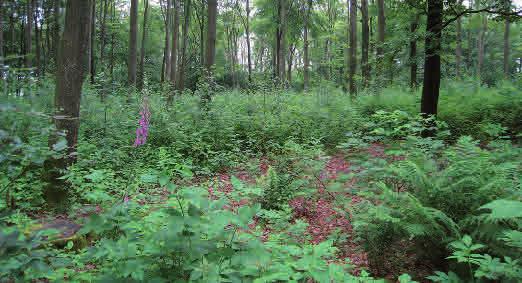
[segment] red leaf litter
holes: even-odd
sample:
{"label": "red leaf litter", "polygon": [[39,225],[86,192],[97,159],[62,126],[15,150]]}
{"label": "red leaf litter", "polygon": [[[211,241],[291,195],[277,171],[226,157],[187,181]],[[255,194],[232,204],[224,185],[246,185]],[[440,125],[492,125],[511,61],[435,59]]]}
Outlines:
{"label": "red leaf litter", "polygon": [[[368,261],[366,253],[363,252],[354,241],[352,228],[350,218],[351,213],[344,211],[345,209],[334,203],[333,194],[328,194],[325,189],[325,182],[336,180],[341,174],[346,174],[350,172],[350,164],[346,161],[342,155],[335,155],[327,163],[323,172],[321,173],[316,195],[311,198],[298,197],[290,201],[290,205],[293,210],[295,219],[300,219],[309,224],[307,231],[312,243],[318,244],[328,239],[334,232],[338,231],[347,236],[347,240],[339,245],[340,252],[336,261],[342,262],[349,258],[351,264],[355,269],[355,274],[359,273],[361,269],[368,269]],[[356,196],[351,196],[353,204],[359,202],[360,198]],[[351,180],[344,184],[345,188],[351,186],[355,180]]]}

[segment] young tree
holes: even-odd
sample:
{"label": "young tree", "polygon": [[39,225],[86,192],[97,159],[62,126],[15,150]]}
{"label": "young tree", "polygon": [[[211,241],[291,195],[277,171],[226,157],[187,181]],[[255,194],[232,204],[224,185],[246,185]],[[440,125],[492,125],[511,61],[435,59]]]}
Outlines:
{"label": "young tree", "polygon": [[34,0],[27,0],[26,3],[26,24],[24,28],[25,36],[24,54],[25,58],[25,67],[27,68],[31,68],[32,66],[32,36],[33,20]]}
{"label": "young tree", "polygon": [[[79,118],[80,112],[80,105],[82,85],[86,76],[87,70],[91,16],[92,0],[67,0],[64,30],[60,43],[58,51],[58,57],[56,77],[56,84],[54,105],[55,111],[53,118],[55,127],[58,132],[65,132],[65,136],[67,143],[67,155],[59,159],[53,160],[52,164],[55,170],[65,169],[69,165],[76,161],[76,151],[80,122]],[[59,186],[50,186],[46,193],[47,202],[54,203],[63,201],[65,196],[65,191]],[[49,140],[51,148],[57,142],[57,136],[52,135]]]}
{"label": "young tree", "polygon": [[417,62],[417,38],[416,33],[418,28],[419,20],[420,16],[417,14],[412,22],[411,21],[410,28],[411,35],[410,46],[410,88],[413,90],[417,88],[417,71],[418,67]]}
{"label": "young tree", "polygon": [[[458,80],[461,76],[462,55],[462,21],[460,17],[459,17],[456,22],[456,40],[455,59],[456,77]],[[462,4],[463,0],[459,0],[458,4],[460,5],[458,6],[462,6]]]}
{"label": "young tree", "polygon": [[90,80],[91,84],[95,84],[95,75],[96,71],[95,64],[95,52],[96,30],[96,0],[92,0],[92,4],[91,11],[92,15],[91,16],[90,40],[89,57],[89,64]]}
{"label": "young tree", "polygon": [[250,27],[250,4],[249,0],[246,0],[246,9],[245,26],[246,38],[247,50],[248,78],[249,82],[252,82],[252,65],[251,56]]}
{"label": "young tree", "polygon": [[129,34],[128,69],[128,85],[132,86],[136,86],[137,72],[137,28],[138,6],[138,0],[131,0],[130,13],[130,30]]}
{"label": "young tree", "polygon": [[[505,79],[508,79],[510,75],[510,18],[506,16],[504,27],[504,38],[503,59],[503,67],[504,75]],[[511,1],[509,0],[505,0],[504,6],[505,5],[506,12],[509,12],[511,5]]]}

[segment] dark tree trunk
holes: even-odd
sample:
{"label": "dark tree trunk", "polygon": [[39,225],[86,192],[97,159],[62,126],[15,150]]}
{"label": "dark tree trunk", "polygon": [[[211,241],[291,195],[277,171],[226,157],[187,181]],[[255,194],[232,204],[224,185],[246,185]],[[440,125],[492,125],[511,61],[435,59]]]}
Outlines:
{"label": "dark tree trunk", "polygon": [[362,24],[362,52],[361,65],[362,75],[363,87],[365,88],[369,86],[370,75],[369,62],[369,42],[370,40],[369,21],[368,0],[361,0]]}
{"label": "dark tree trunk", "polygon": [[440,86],[441,72],[441,60],[440,56],[442,32],[443,12],[443,0],[428,0],[427,24],[426,29],[427,35],[425,41],[425,55],[423,89],[421,103],[421,113],[426,116],[437,115],[437,110]]}
{"label": "dark tree trunk", "polygon": [[103,3],[103,12],[100,30],[101,45],[100,48],[100,57],[99,61],[100,65],[105,70],[104,64],[105,54],[106,42],[107,44],[106,35],[106,25],[108,10],[108,1],[110,0],[104,0]]}
{"label": "dark tree trunk", "polygon": [[111,48],[109,64],[110,64],[110,69],[111,83],[114,83],[114,70],[115,52],[115,48],[116,40],[115,42],[116,33],[115,29],[112,27],[115,25],[116,17],[116,5],[115,1],[117,0],[112,0],[111,9],[111,21],[112,25],[111,26]]}
{"label": "dark tree trunk", "polygon": [[90,57],[89,62],[90,80],[91,84],[95,84],[95,75],[96,71],[95,60],[95,53],[96,31],[96,0],[92,0],[92,8],[90,35],[90,42],[89,55]]}
{"label": "dark tree trunk", "polygon": [[147,22],[149,6],[149,0],[145,0],[144,4],[145,6],[144,15],[143,17],[142,36],[140,52],[140,56],[139,69],[138,75],[137,88],[140,90],[142,90],[144,86],[145,70],[145,51],[146,47],[147,29]]}
{"label": "dark tree trunk", "polygon": [[385,32],[385,25],[386,27],[385,18],[385,11],[384,0],[377,0],[378,17],[377,22],[378,20],[377,26],[378,24],[377,33],[378,40],[377,47],[377,68],[376,68],[379,78],[382,79],[384,59],[384,54]]}
{"label": "dark tree trunk", "polygon": [[357,60],[356,56],[357,50],[357,0],[350,0],[349,11],[350,22],[349,33],[350,34],[349,39],[349,44],[350,48],[349,53],[349,91],[351,96],[356,96],[356,89],[355,76],[357,65]]}
{"label": "dark tree trunk", "polygon": [[312,0],[308,0],[305,14],[304,27],[304,33],[303,54],[304,68],[303,72],[304,80],[304,90],[307,91],[309,87],[309,82],[310,78],[309,71],[310,62],[309,55],[309,40],[308,36],[309,32],[309,24],[312,7],[313,3]]}
{"label": "dark tree trunk", "polygon": [[278,0],[278,34],[277,38],[278,48],[277,52],[278,76],[281,82],[284,82],[285,78],[285,74],[286,40],[286,0]]}
{"label": "dark tree trunk", "polygon": [[137,29],[138,5],[138,0],[131,0],[130,13],[130,30],[129,34],[128,69],[128,86],[136,86],[137,72]]}
{"label": "dark tree trunk", "polygon": [[417,88],[417,72],[418,68],[417,59],[417,37],[416,33],[418,28],[419,19],[419,15],[417,14],[414,19],[410,26],[411,38],[412,36],[410,43],[410,88],[413,90]]}
{"label": "dark tree trunk", "polygon": [[177,80],[179,90],[184,90],[185,86],[185,77],[187,58],[188,36],[189,31],[191,8],[191,0],[185,0],[184,5],[184,17],[183,32],[183,36],[181,54],[181,60],[178,73],[178,82]]}
{"label": "dark tree trunk", "polygon": [[[64,32],[59,44],[54,107],[55,107],[54,124],[58,132],[65,132],[67,144],[67,155],[60,159],[56,159],[47,163],[54,172],[51,180],[55,182],[60,182],[57,179],[60,175],[59,171],[64,169],[69,165],[76,161],[76,151],[80,122],[79,118],[81,94],[82,87],[87,71],[91,16],[92,0],[68,0],[66,6],[66,14],[65,19]],[[46,189],[46,201],[51,204],[62,203],[65,199],[65,190],[59,185],[51,186]],[[57,135],[52,135],[49,140],[50,148],[54,145],[57,140]]]}
{"label": "dark tree trunk", "polygon": [[3,0],[0,0],[0,76],[1,78],[3,74],[4,56],[4,40],[3,36],[4,30],[3,24],[4,14],[4,4]]}
{"label": "dark tree trunk", "polygon": [[33,18],[35,34],[35,64],[36,62],[35,74],[36,76],[40,76],[41,72],[41,31],[38,26],[39,10],[38,0],[32,0],[33,14]]}
{"label": "dark tree trunk", "polygon": [[208,0],[207,29],[206,59],[205,62],[208,71],[210,70],[214,64],[215,60],[216,31],[217,7],[217,0]]}
{"label": "dark tree trunk", "polygon": [[179,34],[179,0],[173,0],[173,15],[172,38],[170,62],[170,80],[172,87],[176,88],[177,73],[178,67],[178,56]]}

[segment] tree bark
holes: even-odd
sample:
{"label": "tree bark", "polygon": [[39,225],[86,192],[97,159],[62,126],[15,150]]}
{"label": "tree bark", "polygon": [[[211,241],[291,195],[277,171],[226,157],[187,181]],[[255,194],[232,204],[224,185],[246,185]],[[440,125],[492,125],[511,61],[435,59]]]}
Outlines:
{"label": "tree bark", "polygon": [[417,58],[417,38],[416,34],[418,27],[419,19],[419,15],[417,14],[414,19],[410,26],[411,37],[412,37],[410,41],[410,88],[414,91],[417,87],[417,73],[418,69]]}
{"label": "tree bark", "polygon": [[99,61],[100,65],[105,71],[104,63],[105,55],[106,41],[106,25],[108,10],[108,1],[110,0],[103,0],[103,12],[100,30],[101,43],[100,50],[100,57]]}
{"label": "tree bark", "polygon": [[175,88],[177,83],[178,59],[179,34],[179,0],[173,0],[173,19],[172,34],[171,55],[170,60],[171,58],[170,68],[171,66],[170,77],[171,83]]}
{"label": "tree bark", "polygon": [[251,52],[250,31],[250,5],[249,0],[246,0],[246,24],[245,28],[246,34],[247,54],[248,74],[248,78],[249,82],[252,82],[252,69]]}
{"label": "tree bark", "polygon": [[279,3],[278,10],[278,34],[277,38],[278,42],[277,58],[278,70],[278,76],[281,82],[284,82],[285,78],[285,74],[286,40],[286,0],[278,0],[278,5]]}
{"label": "tree bark", "polygon": [[384,0],[377,0],[378,17],[377,22],[378,20],[378,27],[377,34],[378,32],[377,55],[377,68],[376,68],[378,76],[382,76],[383,71],[384,55],[385,32],[385,25],[386,27],[385,20],[385,11]]}
{"label": "tree bark", "polygon": [[24,47],[25,53],[24,51],[25,59],[25,67],[27,68],[31,68],[32,66],[32,38],[33,16],[34,0],[27,0],[26,3],[26,25],[24,30],[25,34],[25,43]]}
{"label": "tree bark", "polygon": [[309,30],[309,24],[312,7],[313,3],[312,0],[307,0],[307,4],[305,13],[304,26],[304,35],[303,52],[304,68],[303,72],[304,80],[304,89],[306,92],[309,88],[309,82],[310,78],[309,71],[310,62],[309,55],[309,40],[308,36]]}
{"label": "tree bark", "polygon": [[129,40],[128,63],[128,86],[136,86],[137,72],[137,28],[138,6],[138,0],[131,0],[130,13],[130,25]]}
{"label": "tree bark", "polygon": [[95,84],[95,54],[96,22],[96,0],[92,0],[91,20],[90,37],[90,46],[89,51],[90,61],[89,59],[90,80],[91,84]]}
{"label": "tree bark", "polygon": [[181,54],[181,60],[178,72],[178,82],[177,80],[179,90],[184,90],[185,86],[185,75],[187,59],[187,54],[186,54],[188,43],[188,35],[190,22],[191,6],[191,0],[185,0],[184,5],[184,17],[183,32],[183,36]]}
{"label": "tree bark", "polygon": [[440,87],[441,71],[441,58],[440,56],[441,46],[443,15],[443,0],[428,0],[427,23],[426,29],[427,35],[425,41],[425,55],[423,88],[421,102],[421,113],[426,116],[437,115],[437,111]]}
{"label": "tree bark", "polygon": [[140,55],[139,70],[138,74],[137,89],[142,90],[144,86],[145,68],[145,51],[146,47],[147,29],[147,22],[149,6],[149,0],[144,0],[145,9],[144,11],[142,31],[142,38],[141,42]]}
{"label": "tree bark", "polygon": [[52,43],[53,41],[52,48],[52,59],[53,57],[55,64],[57,61],[57,55],[60,37],[60,0],[54,0],[53,3],[53,21],[52,36],[53,38]]}
{"label": "tree bark", "polygon": [[357,50],[357,0],[350,0],[349,5],[349,14],[350,19],[349,32],[350,37],[349,44],[350,48],[349,49],[349,86],[348,88],[351,96],[356,96],[356,89],[355,76],[357,65],[357,54],[356,56]]}
{"label": "tree bark", "polygon": [[3,36],[4,30],[3,26],[4,12],[4,4],[3,0],[0,0],[0,77],[4,78],[3,77],[3,73],[4,57],[4,40]]}
{"label": "tree bark", "polygon": [[368,0],[361,0],[362,26],[362,48],[361,46],[362,52],[361,65],[362,75],[363,87],[366,88],[369,86],[370,73],[369,62],[369,44],[370,40],[369,21]]}
{"label": "tree bark", "polygon": [[205,62],[207,70],[210,72],[213,65],[214,65],[215,59],[216,32],[217,10],[217,0],[208,0],[207,23],[207,35],[206,54],[206,58]]}
{"label": "tree bark", "polygon": [[[68,0],[66,6],[66,14],[65,19],[64,32],[59,44],[55,96],[54,104],[55,110],[55,114],[53,118],[57,132],[65,132],[65,136],[67,143],[67,155],[62,158],[50,161],[46,164],[52,167],[51,181],[59,182],[60,171],[76,161],[76,151],[80,122],[79,118],[81,94],[82,87],[87,71],[91,16],[92,0]],[[56,185],[48,187],[45,194],[47,202],[55,204],[65,201],[66,190],[60,186]],[[57,135],[53,134],[49,139],[49,144],[51,149],[57,140]]]}

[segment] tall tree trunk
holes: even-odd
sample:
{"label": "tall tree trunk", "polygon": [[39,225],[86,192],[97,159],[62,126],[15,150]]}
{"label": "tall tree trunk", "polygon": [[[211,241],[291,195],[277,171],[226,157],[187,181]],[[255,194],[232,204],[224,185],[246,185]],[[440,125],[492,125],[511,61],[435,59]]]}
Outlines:
{"label": "tall tree trunk", "polygon": [[304,80],[304,90],[307,91],[309,87],[309,82],[310,78],[309,71],[310,62],[309,55],[309,40],[308,36],[309,32],[309,24],[312,7],[313,3],[312,0],[307,0],[307,4],[305,13],[304,26],[304,35],[303,52],[304,68],[303,72]]}
{"label": "tall tree trunk", "polygon": [[53,17],[52,38],[53,36],[52,43],[52,57],[56,65],[57,61],[57,52],[59,44],[60,36],[60,0],[54,0],[53,3]]}
{"label": "tall tree trunk", "polygon": [[441,70],[441,58],[440,56],[441,46],[443,15],[443,0],[428,0],[427,23],[426,29],[427,35],[425,41],[425,55],[423,88],[421,102],[421,113],[426,116],[433,115],[437,115],[438,100],[440,88]]}
{"label": "tall tree trunk", "polygon": [[4,30],[3,22],[4,16],[4,4],[3,0],[0,0],[0,77],[4,78],[3,77],[3,73],[4,57],[4,40],[3,36]]}
{"label": "tall tree trunk", "polygon": [[105,55],[106,41],[106,25],[108,10],[108,1],[110,0],[103,0],[103,12],[101,24],[100,29],[101,46],[100,47],[100,56],[99,63],[105,71],[104,63]]}
{"label": "tall tree trunk", "polygon": [[[60,44],[58,52],[58,60],[56,78],[56,85],[54,105],[55,109],[55,114],[53,118],[57,132],[65,132],[67,144],[67,156],[47,163],[54,169],[51,178],[55,183],[60,175],[59,170],[64,169],[69,165],[76,161],[76,151],[80,122],[79,118],[80,108],[81,92],[87,69],[91,16],[92,0],[67,0],[64,32]],[[46,200],[51,204],[63,203],[67,192],[59,185],[47,187],[46,194]],[[52,135],[49,140],[50,148],[54,145],[57,140],[57,135]]]}
{"label": "tall tree trunk", "polygon": [[173,87],[176,88],[177,73],[178,65],[178,59],[179,25],[179,0],[173,0],[173,12],[170,14],[173,14],[172,38],[171,50],[170,63],[169,65],[171,69],[169,73],[170,73],[170,80]]}
{"label": "tall tree trunk", "polygon": [[96,0],[93,0],[92,3],[91,18],[90,39],[90,46],[89,51],[90,61],[89,59],[90,80],[91,84],[95,84],[95,75],[96,71],[95,64],[95,53],[96,31]]}
{"label": "tall tree trunk", "polygon": [[[485,14],[481,15],[481,27],[480,27],[477,46],[478,46],[478,56],[476,72],[477,72],[477,77],[479,81],[481,81],[482,73],[482,69],[484,61],[485,47],[485,37],[487,29],[487,16],[488,15]],[[480,8],[480,1],[476,1],[477,8]]]}
{"label": "tall tree trunk", "polygon": [[369,21],[368,0],[361,0],[362,24],[362,52],[361,65],[363,85],[364,88],[368,87],[369,83],[370,76],[369,61],[369,42],[370,40]]}
{"label": "tall tree trunk", "polygon": [[141,42],[140,55],[139,70],[138,74],[137,89],[142,90],[144,86],[145,68],[145,51],[146,47],[147,29],[147,24],[149,5],[149,0],[144,0],[145,9],[144,11],[142,31],[142,38]]}
{"label": "tall tree trunk", "polygon": [[38,20],[40,16],[39,13],[39,1],[35,0],[32,0],[33,12],[34,25],[35,35],[35,61],[36,65],[35,74],[36,76],[40,76],[41,72],[41,33],[42,33],[38,26]]}
{"label": "tall tree trunk", "polygon": [[350,37],[349,43],[350,47],[349,54],[349,91],[352,96],[356,96],[356,91],[355,76],[357,65],[357,60],[356,56],[357,50],[357,0],[350,0],[349,4],[349,10],[350,24],[349,31]]}
{"label": "tall tree trunk", "polygon": [[138,4],[138,0],[131,0],[130,13],[130,30],[129,34],[128,69],[128,86],[136,86],[137,72],[137,32]]}
{"label": "tall tree trunk", "polygon": [[247,54],[248,74],[248,78],[249,82],[252,82],[252,69],[251,52],[250,31],[250,5],[249,0],[246,0],[246,24],[245,28],[246,34]]}
{"label": "tall tree trunk", "polygon": [[417,60],[417,36],[416,34],[420,17],[418,13],[410,26],[411,39],[410,42],[410,88],[413,90],[417,88],[417,71],[418,67]]}
{"label": "tall tree trunk", "polygon": [[183,36],[181,54],[181,60],[178,73],[178,84],[179,90],[184,90],[185,86],[185,77],[187,58],[187,52],[186,54],[188,43],[188,37],[190,21],[191,7],[191,0],[185,0],[184,5],[184,17],[183,32]]}
{"label": "tall tree trunk", "polygon": [[109,64],[110,64],[110,68],[111,84],[115,83],[114,82],[114,77],[115,47],[115,42],[116,32],[114,28],[115,23],[116,19],[116,0],[112,0],[111,7],[111,48]]}
{"label": "tall tree trunk", "polygon": [[32,38],[33,16],[34,0],[27,0],[26,3],[26,25],[24,29],[25,35],[25,43],[24,47],[25,51],[24,53],[25,57],[25,67],[27,68],[31,68],[32,66]]}
{"label": "tall tree trunk", "polygon": [[210,71],[215,61],[215,56],[216,34],[216,30],[217,8],[217,0],[208,0],[207,23],[207,35],[206,54],[206,58],[205,63],[208,71]]}
{"label": "tall tree trunk", "polygon": [[385,11],[384,0],[377,0],[378,17],[377,22],[378,20],[378,26],[377,31],[378,35],[377,52],[377,68],[376,68],[379,79],[383,79],[382,75],[383,75],[384,54],[385,32],[386,23],[385,22]]}
{"label": "tall tree trunk", "polygon": [[170,69],[171,59],[171,32],[172,26],[171,28],[172,18],[172,9],[171,0],[167,0],[166,2],[164,22],[165,26],[165,41],[163,61],[162,72],[162,83],[165,79],[170,80],[170,73],[171,67]]}
{"label": "tall tree trunk", "polygon": [[294,57],[295,49],[295,44],[291,44],[290,49],[289,47],[288,63],[287,80],[290,85],[292,81],[292,69]]}
{"label": "tall tree trunk", "polygon": [[285,71],[286,45],[286,0],[278,0],[278,35],[277,40],[278,38],[278,52],[277,56],[278,70],[278,76],[281,82],[284,82],[285,78]]}

